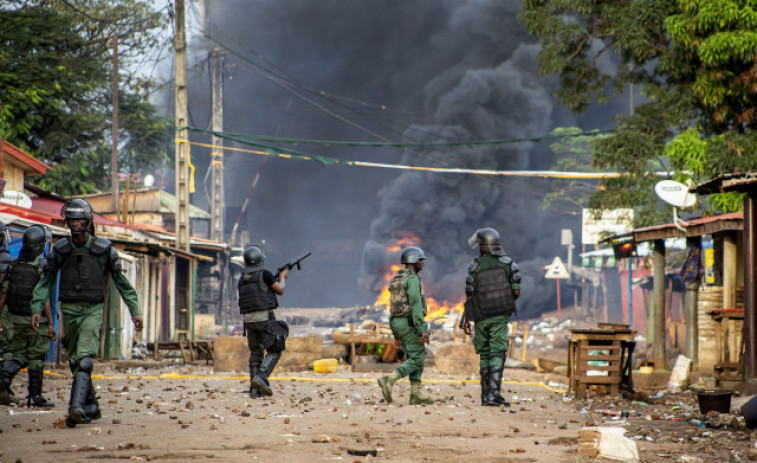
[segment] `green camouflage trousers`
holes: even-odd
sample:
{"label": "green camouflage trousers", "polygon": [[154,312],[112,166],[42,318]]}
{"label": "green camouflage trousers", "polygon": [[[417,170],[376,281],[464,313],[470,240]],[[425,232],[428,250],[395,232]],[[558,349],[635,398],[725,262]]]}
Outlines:
{"label": "green camouflage trousers", "polygon": [[85,357],[97,357],[99,350],[100,331],[103,320],[103,304],[77,305],[68,303],[61,307],[64,337],[63,341],[68,359],[73,365],[77,365],[79,360]]}
{"label": "green camouflage trousers", "polygon": [[31,326],[31,316],[11,315],[10,318],[13,324],[13,337],[5,350],[4,356],[4,360],[16,360],[22,367],[27,367],[31,370],[39,370],[44,367],[45,357],[49,351],[50,341],[47,337],[48,327],[48,323],[44,317],[39,325],[39,331],[35,332]]}
{"label": "green camouflage trousers", "polygon": [[425,354],[426,356],[425,347],[420,340],[420,332],[414,327],[408,326],[408,316],[391,318],[390,325],[395,337],[400,340],[401,348],[408,358],[395,371],[402,377],[408,376],[411,382],[420,382],[422,373],[424,368]]}
{"label": "green camouflage trousers", "polygon": [[13,324],[11,320],[9,312],[6,307],[0,314],[0,322],[4,328],[0,333],[0,358],[5,353],[8,347],[13,336]]}
{"label": "green camouflage trousers", "polygon": [[476,352],[480,357],[480,368],[484,369],[495,366],[499,367],[503,366],[503,360],[506,355],[509,346],[508,337],[508,324],[511,317],[507,314],[498,316],[475,322],[474,327],[475,336],[473,340],[473,344]]}

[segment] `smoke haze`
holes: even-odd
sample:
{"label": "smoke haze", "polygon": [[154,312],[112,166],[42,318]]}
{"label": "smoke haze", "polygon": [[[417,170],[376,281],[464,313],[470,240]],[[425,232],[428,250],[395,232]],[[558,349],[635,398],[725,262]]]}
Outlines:
{"label": "smoke haze", "polygon": [[[604,128],[617,107],[605,106],[577,119],[555,101],[556,78],[540,76],[536,62],[539,46],[515,20],[522,3],[516,0],[405,0],[399,1],[209,0],[206,7],[208,41],[193,37],[195,62],[204,59],[209,49],[222,44],[245,58],[226,52],[224,95],[224,131],[327,140],[378,141],[369,131],[391,141],[456,141],[539,137],[558,126],[579,125],[589,128]],[[526,316],[554,308],[554,284],[544,282],[542,267],[566,250],[559,245],[560,229],[570,227],[580,238],[580,222],[540,211],[541,199],[549,190],[549,180],[489,177],[322,165],[316,163],[271,159],[262,168],[262,175],[240,227],[249,231],[251,242],[265,242],[270,269],[307,250],[314,251],[300,272],[294,273],[281,304],[292,307],[348,306],[373,302],[389,265],[398,262],[398,253],[385,250],[394,240],[409,235],[417,236],[429,259],[422,275],[428,294],[439,300],[458,302],[463,298],[465,270],[477,251],[466,247],[466,239],[479,227],[490,226],[499,230],[504,248],[521,267],[524,283],[519,309]],[[550,168],[554,162],[546,144],[522,143],[486,146],[409,149],[301,145],[290,149],[344,159],[416,165],[509,170]],[[228,232],[236,219],[263,157],[227,151],[224,156]],[[190,123],[196,127],[210,126],[210,88],[207,72],[199,72],[190,82]],[[301,94],[366,129],[362,131],[329,115],[260,75],[260,65],[303,83],[291,86]],[[193,147],[198,184],[205,174],[210,154]],[[201,185],[192,202],[207,206]],[[310,92],[308,87],[343,97],[347,99]],[[195,134],[192,139],[210,140]]]}

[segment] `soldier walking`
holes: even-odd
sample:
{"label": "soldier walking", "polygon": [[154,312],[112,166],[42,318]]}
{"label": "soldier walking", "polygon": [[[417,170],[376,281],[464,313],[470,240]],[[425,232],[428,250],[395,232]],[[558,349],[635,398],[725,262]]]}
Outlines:
{"label": "soldier walking", "polygon": [[43,369],[50,342],[57,338],[52,323],[51,308],[49,299],[44,305],[44,317],[32,324],[31,304],[33,291],[46,268],[46,262],[42,256],[46,246],[52,237],[50,230],[42,225],[32,225],[23,234],[23,244],[18,258],[11,263],[0,296],[0,311],[8,311],[14,334],[3,353],[4,362],[0,368],[0,404],[10,405],[12,396],[11,384],[15,376],[21,368],[28,367],[28,386],[27,407],[51,407],[55,405],[42,396]]}
{"label": "soldier walking", "polygon": [[98,354],[100,331],[103,320],[103,310],[108,271],[113,282],[128,308],[136,330],[142,331],[143,322],[139,309],[136,291],[124,275],[118,253],[109,240],[94,236],[93,215],[91,206],[86,200],[78,198],[67,201],[60,212],[71,232],[71,236],[57,241],[47,259],[48,269],[34,289],[32,304],[32,324],[38,324],[45,304],[50,298],[55,282],[60,272],[60,307],[65,335],[63,339],[73,377],[69,410],[65,422],[67,426],[72,427],[100,418],[101,414],[91,379],[94,357]]}
{"label": "soldier walking", "polygon": [[421,376],[424,368],[425,354],[425,346],[429,341],[428,325],[424,320],[427,310],[424,289],[418,274],[423,269],[425,255],[420,247],[410,246],[403,249],[401,253],[401,263],[405,265],[390,282],[389,289],[391,294],[390,303],[390,324],[395,340],[408,358],[391,374],[378,379],[378,383],[381,388],[384,399],[389,403],[393,402],[392,393],[392,387],[400,379],[408,375],[411,385],[411,393],[409,401],[411,405],[433,404],[433,400],[421,394]]}
{"label": "soldier walking", "polygon": [[507,255],[500,244],[500,238],[498,232],[492,228],[481,228],[467,242],[472,247],[478,246],[480,255],[469,266],[466,281],[466,293],[467,297],[462,325],[466,334],[471,335],[470,322],[474,322],[475,335],[473,341],[475,351],[480,357],[481,404],[487,406],[511,405],[501,395],[500,389],[508,347],[508,324],[512,314],[516,312],[515,300],[520,295],[520,276],[517,264]]}
{"label": "soldier walking", "polygon": [[249,362],[251,385],[249,393],[252,398],[273,395],[268,379],[280,358],[284,346],[271,346],[267,350],[264,343],[269,322],[276,320],[273,312],[278,306],[277,295],[283,295],[285,288],[285,281],[289,275],[288,269],[284,269],[275,277],[271,272],[263,268],[265,255],[260,247],[256,245],[250,245],[244,250],[243,257],[245,265],[245,270],[238,282],[240,312],[244,318],[244,326],[250,352]]}

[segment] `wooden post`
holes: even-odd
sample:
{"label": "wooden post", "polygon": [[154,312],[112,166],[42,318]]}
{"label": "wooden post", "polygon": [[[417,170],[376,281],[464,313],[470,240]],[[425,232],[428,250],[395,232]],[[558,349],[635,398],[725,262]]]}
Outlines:
{"label": "wooden post", "polygon": [[743,328],[744,350],[744,381],[752,381],[757,380],[757,191],[749,191],[744,199],[743,244],[744,286],[744,320]]}
{"label": "wooden post", "polygon": [[654,241],[653,268],[654,315],[654,329],[653,350],[654,366],[655,370],[666,370],[666,336],[665,317],[666,313],[665,302],[665,249],[664,240],[659,239]]}
{"label": "wooden post", "polygon": [[112,203],[112,208],[116,218],[118,218],[118,161],[117,157],[118,145],[118,63],[118,34],[114,34],[112,41],[113,46],[112,67],[112,137],[111,160]]}
{"label": "wooden post", "polygon": [[522,341],[520,359],[521,362],[525,362],[526,360],[527,340],[528,336],[529,326],[525,323],[522,329]]}
{"label": "wooden post", "polygon": [[[698,283],[690,288],[687,287],[684,296],[684,300],[686,327],[686,350],[687,354],[692,361],[692,368],[698,370],[698,291],[700,282],[696,282]],[[687,244],[701,249],[701,237],[687,238]],[[729,266],[728,261],[726,259],[724,266]],[[734,259],[733,263],[734,273],[736,263]],[[734,296],[735,294],[735,281],[734,283]],[[734,255],[735,253],[735,245],[734,247]]]}
{"label": "wooden post", "polygon": [[731,231],[723,233],[724,240],[723,243],[723,308],[729,309],[736,308],[737,264],[737,253],[736,232]]}
{"label": "wooden post", "polygon": [[557,289],[557,314],[558,322],[561,321],[561,304],[560,283],[560,279],[558,278],[556,279]]}
{"label": "wooden post", "polygon": [[175,7],[175,122],[176,129],[175,155],[176,187],[175,192],[177,199],[175,221],[175,232],[177,237],[176,246],[179,250],[190,252],[189,237],[190,233],[189,206],[189,136],[187,127],[188,119],[188,109],[185,18],[185,0],[176,0]]}

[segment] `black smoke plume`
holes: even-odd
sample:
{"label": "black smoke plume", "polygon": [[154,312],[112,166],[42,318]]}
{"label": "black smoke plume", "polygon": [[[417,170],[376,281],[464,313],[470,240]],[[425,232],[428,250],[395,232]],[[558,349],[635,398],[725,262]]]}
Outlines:
{"label": "black smoke plume", "polygon": [[[206,4],[206,39],[195,37],[192,64],[198,65],[212,47],[222,47],[226,57],[224,131],[298,138],[374,141],[378,139],[397,141],[458,141],[536,137],[548,134],[554,127],[582,123],[558,104],[554,96],[557,79],[539,75],[535,58],[540,47],[515,20],[522,3],[517,0],[388,0],[382,1],[304,0],[209,0]],[[270,268],[306,250],[314,251],[302,271],[293,275],[282,304],[303,307],[346,306],[373,302],[389,266],[398,260],[398,253],[385,250],[395,239],[415,234],[429,257],[423,279],[436,300],[461,301],[465,268],[476,253],[464,243],[478,227],[491,226],[500,231],[504,247],[521,266],[525,281],[520,313],[538,313],[554,305],[553,284],[544,284],[542,267],[563,251],[559,245],[560,229],[569,226],[580,236],[578,219],[569,222],[539,209],[543,195],[549,191],[549,180],[397,171],[367,168],[324,166],[315,163],[275,160],[267,161],[241,227],[249,231],[252,242],[265,242]],[[545,142],[408,150],[310,145],[293,147],[301,151],[340,158],[415,165],[510,170],[551,168],[553,161]],[[227,151],[224,157],[228,232],[234,222],[263,157]],[[190,123],[203,128],[210,122],[208,73],[200,66],[190,76]],[[304,101],[303,95],[366,129],[361,131]],[[192,148],[200,180],[209,161],[209,153]],[[264,68],[282,78],[278,85],[262,75]],[[606,122],[611,106],[592,118]],[[201,206],[205,200],[201,186],[193,201]],[[290,91],[282,89],[282,81],[290,81]],[[597,127],[590,120],[582,119],[587,128]],[[189,13],[199,15],[196,4]]]}

